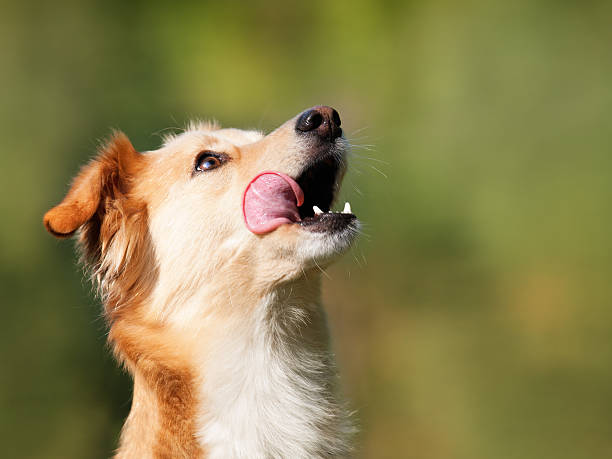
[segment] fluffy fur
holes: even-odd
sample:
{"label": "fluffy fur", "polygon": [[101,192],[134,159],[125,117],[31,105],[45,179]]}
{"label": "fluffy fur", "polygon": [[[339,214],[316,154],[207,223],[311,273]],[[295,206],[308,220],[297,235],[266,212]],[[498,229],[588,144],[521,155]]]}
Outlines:
{"label": "fluffy fur", "polygon": [[[116,356],[134,377],[134,393],[131,411],[122,432],[117,458],[174,457],[209,458],[308,457],[349,456],[353,428],[338,392],[335,363],[330,349],[325,314],[320,301],[320,269],[349,247],[357,232],[356,223],[340,234],[308,232],[297,225],[284,225],[266,236],[257,236],[245,229],[240,206],[242,193],[252,177],[262,170],[278,170],[294,177],[307,165],[313,146],[294,132],[295,118],[265,137],[260,132],[220,129],[216,125],[196,124],[180,135],[167,138],[161,149],[143,154],[136,152],[125,135],[116,133],[95,159],[80,172],[64,200],[44,216],[45,227],[57,238],[77,234],[82,257],[101,293],[110,328],[109,338]],[[194,175],[194,160],[201,151],[221,152],[229,158],[225,165],[213,171]],[[338,138],[331,152],[344,161],[346,144]]]}

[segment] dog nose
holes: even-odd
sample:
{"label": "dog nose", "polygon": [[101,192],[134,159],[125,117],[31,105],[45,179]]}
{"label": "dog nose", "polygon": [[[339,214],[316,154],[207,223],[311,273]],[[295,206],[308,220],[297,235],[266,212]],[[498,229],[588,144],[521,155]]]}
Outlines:
{"label": "dog nose", "polygon": [[298,119],[296,123],[296,130],[303,132],[311,132],[321,137],[331,141],[342,135],[341,122],[338,112],[334,109],[328,106],[317,106],[305,111]]}

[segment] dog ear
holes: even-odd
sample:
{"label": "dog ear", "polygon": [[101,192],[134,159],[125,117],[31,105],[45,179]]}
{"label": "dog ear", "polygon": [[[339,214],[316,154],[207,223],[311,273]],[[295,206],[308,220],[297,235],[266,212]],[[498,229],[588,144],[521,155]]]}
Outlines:
{"label": "dog ear", "polygon": [[51,234],[59,238],[65,238],[71,236],[78,229],[89,221],[100,210],[105,206],[108,199],[115,199],[126,193],[131,179],[142,165],[143,161],[143,156],[135,150],[126,135],[121,132],[116,132],[101,150],[97,158],[84,167],[75,179],[69,191],[61,203],[47,212],[44,216],[43,221],[46,228]]}

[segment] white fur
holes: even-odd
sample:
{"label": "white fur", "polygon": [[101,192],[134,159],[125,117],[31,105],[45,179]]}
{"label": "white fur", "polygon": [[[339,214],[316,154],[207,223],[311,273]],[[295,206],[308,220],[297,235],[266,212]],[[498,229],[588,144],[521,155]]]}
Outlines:
{"label": "white fur", "polygon": [[[265,138],[260,133],[231,130],[209,131],[190,131],[169,140],[161,150],[150,154],[162,161],[168,155],[183,155],[188,166],[199,149],[212,147],[237,154],[235,164],[251,154],[246,173],[233,164],[210,175],[175,182],[165,191],[163,199],[150,203],[150,232],[155,252],[157,277],[149,306],[150,317],[177,329],[193,343],[193,357],[199,380],[198,437],[209,458],[282,458],[343,457],[350,455],[350,438],[354,430],[337,389],[336,365],[330,349],[325,314],[320,302],[320,267],[326,265],[346,249],[356,237],[357,225],[343,233],[332,235],[310,232],[299,227],[283,228],[263,237],[252,234],[245,227],[241,211],[241,196],[248,179],[260,171],[273,169],[296,175],[304,165],[306,147],[294,136],[293,120]],[[345,144],[337,153],[343,160]]]}
{"label": "white fur", "polygon": [[202,388],[207,409],[200,419],[201,427],[198,435],[211,458],[256,458],[279,457],[285,458],[342,457],[349,455],[348,443],[353,430],[347,412],[337,398],[334,360],[326,346],[322,346],[309,328],[325,327],[322,307],[317,303],[301,303],[302,298],[291,297],[284,288],[283,293],[273,292],[255,306],[255,313],[245,321],[238,320],[227,328],[202,364],[204,377]]}

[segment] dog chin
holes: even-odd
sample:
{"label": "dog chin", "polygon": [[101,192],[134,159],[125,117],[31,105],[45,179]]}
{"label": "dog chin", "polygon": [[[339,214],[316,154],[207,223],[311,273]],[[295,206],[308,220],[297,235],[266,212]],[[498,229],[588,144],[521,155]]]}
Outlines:
{"label": "dog chin", "polygon": [[301,237],[297,247],[298,256],[308,267],[325,266],[330,264],[344,254],[353,244],[360,232],[360,222],[354,218],[342,228],[334,231],[315,232],[305,229],[300,229]]}

